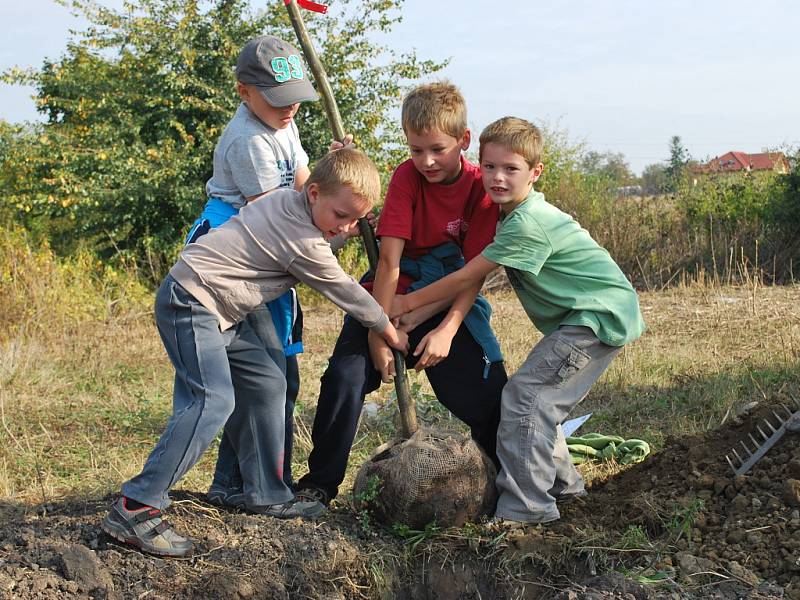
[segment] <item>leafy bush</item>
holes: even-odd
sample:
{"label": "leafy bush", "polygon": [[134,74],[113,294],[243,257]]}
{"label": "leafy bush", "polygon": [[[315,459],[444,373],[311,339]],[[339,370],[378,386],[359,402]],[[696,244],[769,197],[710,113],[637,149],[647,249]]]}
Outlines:
{"label": "leafy bush", "polygon": [[791,161],[792,168],[788,174],[778,178],[773,187],[771,204],[765,215],[770,226],[783,233],[787,240],[800,240],[800,149]]}
{"label": "leafy bush", "polygon": [[686,177],[672,177],[675,193],[638,197],[620,196],[617,192],[617,182],[596,166],[601,155],[584,151],[583,146],[570,141],[562,131],[546,129],[544,157],[545,171],[537,186],[551,203],[574,216],[612,256],[632,281],[639,287],[660,287],[682,279],[678,276],[697,277],[709,273],[715,278],[730,282],[754,276],[776,281],[787,281],[793,279],[793,265],[800,257],[800,170],[797,159],[792,161],[793,169],[787,176],[773,173],[727,174],[698,178],[696,185]]}
{"label": "leafy bush", "polygon": [[720,176],[711,175],[698,180],[697,185],[684,184],[681,188],[678,198],[689,222],[695,225],[705,225],[710,219],[714,219],[719,227],[724,227],[727,233],[733,237],[742,227],[757,229],[762,225],[764,217],[771,204],[771,188],[775,180],[768,176],[754,176],[747,174],[726,173]]}
{"label": "leafy bush", "polygon": [[[60,60],[46,63],[38,70],[12,70],[4,75],[4,81],[35,86],[39,111],[47,118],[45,124],[2,128],[0,179],[4,185],[3,212],[12,213],[30,229],[46,232],[54,248],[64,255],[85,244],[104,255],[131,257],[148,266],[156,281],[171,262],[184,231],[200,211],[205,199],[204,184],[210,178],[214,145],[238,104],[233,69],[239,50],[247,40],[265,31],[291,41],[295,38],[283,3],[273,2],[263,14],[252,15],[245,0],[133,0],[120,11],[99,7],[89,0],[76,0],[72,5],[93,25],[70,42]],[[372,31],[387,31],[399,18],[393,14],[403,0],[341,0],[342,18],[333,19],[306,13],[311,36],[316,39],[347,127],[386,175],[398,161],[401,154],[399,128],[387,115],[399,102],[404,83],[439,69],[442,64],[418,60],[413,52],[399,56],[370,41]],[[321,103],[304,103],[296,117],[304,144],[313,158],[325,152],[331,139]]]}

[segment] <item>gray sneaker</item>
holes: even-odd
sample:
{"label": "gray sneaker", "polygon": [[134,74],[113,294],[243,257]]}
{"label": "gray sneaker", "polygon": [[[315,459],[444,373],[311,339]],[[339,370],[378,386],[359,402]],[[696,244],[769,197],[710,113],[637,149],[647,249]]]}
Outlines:
{"label": "gray sneaker", "polygon": [[550,515],[539,518],[535,518],[529,521],[519,521],[497,517],[491,518],[486,524],[488,528],[503,530],[501,529],[513,530],[524,529],[528,527],[535,527],[539,525],[556,521],[559,517]]}
{"label": "gray sneaker", "polygon": [[294,499],[281,504],[267,505],[248,505],[244,508],[249,512],[284,519],[298,518],[313,519],[325,514],[327,510],[324,504],[317,501],[305,501]]}
{"label": "gray sneaker", "polygon": [[145,552],[161,556],[186,557],[193,555],[194,542],[178,534],[163,517],[159,509],[148,507],[135,510],[127,510],[125,503],[125,497],[120,497],[112,506],[108,514],[102,522],[101,527],[105,533],[122,543],[136,547]]}
{"label": "gray sneaker", "polygon": [[245,504],[245,499],[243,491],[224,488],[212,487],[207,491],[207,500],[210,504],[221,507],[240,509],[244,508]]}

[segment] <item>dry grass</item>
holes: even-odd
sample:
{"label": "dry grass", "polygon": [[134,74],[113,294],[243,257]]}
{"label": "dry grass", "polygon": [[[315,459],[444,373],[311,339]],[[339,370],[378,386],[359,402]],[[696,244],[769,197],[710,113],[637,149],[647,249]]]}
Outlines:
{"label": "dry grass", "polygon": [[[0,504],[51,502],[63,496],[99,495],[116,490],[121,481],[137,473],[161,431],[170,410],[172,371],[149,315],[141,306],[134,310],[59,330],[42,327],[18,327],[0,337]],[[649,328],[643,338],[625,350],[578,410],[595,411],[589,429],[646,439],[659,448],[665,435],[679,435],[712,429],[743,403],[779,395],[800,397],[800,286],[772,287],[690,286],[641,295],[641,303]],[[303,473],[310,444],[309,430],[320,379],[343,318],[329,303],[306,309],[306,352],[301,359],[302,375],[296,461],[297,475]],[[495,310],[494,323],[505,352],[509,372],[513,372],[539,337],[511,292],[502,291],[491,295]],[[373,422],[360,430],[350,467],[353,472],[377,443],[391,435],[390,418]],[[210,481],[214,453],[210,451],[180,484],[187,489],[204,490]],[[385,385],[369,399],[382,405],[390,400],[392,386]],[[428,403],[426,378],[418,377],[420,402]]]}
{"label": "dry grass", "polygon": [[[776,395],[800,397],[800,286],[766,287],[723,287],[707,285],[691,285],[640,294],[640,302],[648,328],[641,339],[627,347],[577,410],[577,414],[592,411],[594,415],[586,429],[645,439],[658,450],[667,435],[691,434],[713,429],[744,404]],[[311,421],[319,380],[341,323],[339,316],[333,325],[329,305],[306,310],[306,354],[303,359],[302,418]],[[541,336],[528,319],[512,290],[492,293],[493,324],[502,345],[509,375],[515,371]],[[385,433],[377,422],[373,427],[362,427],[351,462],[350,477]],[[392,386],[384,385],[367,400],[382,404],[392,401]],[[411,376],[420,386],[419,401],[428,404],[432,392],[424,376]],[[297,444],[300,455],[310,450],[310,440]]]}

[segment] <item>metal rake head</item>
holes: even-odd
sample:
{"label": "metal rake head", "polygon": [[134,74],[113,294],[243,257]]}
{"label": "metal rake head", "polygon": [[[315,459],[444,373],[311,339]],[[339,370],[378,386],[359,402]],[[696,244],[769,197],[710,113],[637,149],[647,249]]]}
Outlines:
{"label": "metal rake head", "polygon": [[[763,429],[761,424],[756,427],[756,431],[748,434],[749,442],[753,447],[749,447],[745,440],[740,440],[742,455],[737,447],[731,449],[733,460],[730,454],[725,456],[728,464],[737,476],[745,474],[776,442],[781,439],[787,428],[787,423],[791,420],[800,419],[800,409],[793,413],[784,405],[780,404],[785,416],[772,411],[777,427],[767,418],[763,419]],[[795,402],[800,408],[800,403],[795,398]],[[760,442],[756,436],[761,436]]]}

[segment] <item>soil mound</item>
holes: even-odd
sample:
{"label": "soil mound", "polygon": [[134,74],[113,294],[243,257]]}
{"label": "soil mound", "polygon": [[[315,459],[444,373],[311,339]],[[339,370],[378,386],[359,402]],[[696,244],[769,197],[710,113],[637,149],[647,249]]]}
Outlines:
{"label": "soil mound", "polygon": [[607,543],[617,544],[621,551],[626,544],[659,544],[673,553],[655,566],[667,572],[674,570],[684,582],[704,584],[732,580],[754,587],[765,581],[785,587],[787,597],[800,599],[800,460],[798,434],[789,432],[743,476],[735,476],[725,457],[736,446],[742,454],[741,443],[760,426],[765,431],[764,418],[777,425],[774,413],[787,414],[781,405],[764,404],[736,417],[718,429],[700,436],[668,440],[663,451],[613,478],[594,485],[585,501],[564,508],[561,519],[590,535],[602,535]]}

